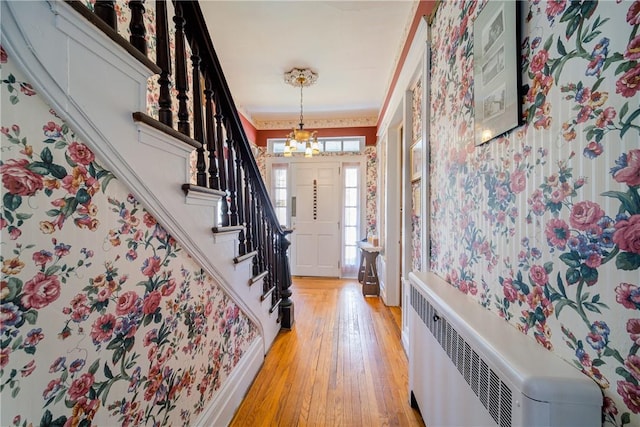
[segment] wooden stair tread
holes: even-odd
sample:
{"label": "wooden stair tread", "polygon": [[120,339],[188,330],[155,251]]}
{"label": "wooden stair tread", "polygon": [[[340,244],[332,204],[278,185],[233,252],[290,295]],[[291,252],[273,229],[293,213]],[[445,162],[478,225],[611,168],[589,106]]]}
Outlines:
{"label": "wooden stair tread", "polygon": [[217,227],[212,227],[212,229],[213,233],[218,234],[230,233],[237,232],[244,230],[245,226],[215,226]]}
{"label": "wooden stair tread", "polygon": [[234,258],[233,260],[235,264],[238,264],[242,262],[250,259],[257,255],[259,253],[256,251],[252,251],[240,256]]}
{"label": "wooden stair tread", "polygon": [[226,192],[221,190],[212,189],[205,187],[200,186],[193,184],[183,184],[181,188],[187,195],[189,192],[193,192],[220,196],[222,197],[226,195]]}
{"label": "wooden stair tread", "polygon": [[270,297],[273,292],[274,292],[275,288],[276,287],[272,287],[266,292],[261,295],[260,300],[263,301]]}
{"label": "wooden stair tread", "polygon": [[196,140],[186,135],[142,112],[133,112],[132,115],[134,122],[143,123],[157,130],[167,134],[191,146],[196,149],[201,148],[203,144]]}
{"label": "wooden stair tread", "polygon": [[266,270],[256,275],[249,280],[249,285],[252,285],[257,282],[263,279],[269,272],[270,271]]}

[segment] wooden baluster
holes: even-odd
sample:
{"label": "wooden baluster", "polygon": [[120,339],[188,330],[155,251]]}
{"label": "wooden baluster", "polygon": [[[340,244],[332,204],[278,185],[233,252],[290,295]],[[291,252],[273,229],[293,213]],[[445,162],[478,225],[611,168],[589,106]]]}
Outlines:
{"label": "wooden baluster", "polygon": [[254,248],[252,231],[253,223],[253,206],[252,201],[253,195],[253,191],[249,174],[245,169],[243,174],[244,180],[244,194],[243,201],[244,199],[243,215],[245,226],[245,246],[247,252],[252,252]]}
{"label": "wooden baluster", "polygon": [[117,31],[117,15],[115,9],[115,0],[96,0],[94,7],[94,13],[101,19],[106,23],[113,29]]}
{"label": "wooden baluster", "polygon": [[144,0],[129,0],[129,7],[131,11],[131,18],[129,26],[130,34],[130,43],[145,55],[147,54],[146,31],[146,27],[144,21],[144,12],[145,14]]}
{"label": "wooden baluster", "polygon": [[173,120],[171,107],[172,101],[170,92],[171,58],[166,4],[165,0],[156,0],[156,39],[157,43],[156,50],[156,60],[157,64],[162,70],[158,78],[159,90],[159,100],[158,98],[159,108],[158,117],[160,122],[168,126],[173,127]]}
{"label": "wooden baluster", "polygon": [[251,214],[251,223],[248,228],[251,232],[251,250],[257,251],[257,255],[252,258],[252,274],[255,278],[261,271],[259,266],[260,264],[260,256],[259,231],[260,216],[259,215],[259,203],[256,195],[254,186],[252,184],[250,188],[251,200],[251,206],[250,210]]}
{"label": "wooden baluster", "polygon": [[[237,209],[238,225],[242,225],[246,227],[245,215],[245,200],[247,196],[246,188],[244,188],[243,183],[244,182],[242,164],[241,153],[239,149],[239,142],[234,140],[235,152],[235,157],[236,169],[235,173],[236,177],[236,199]],[[246,228],[245,230],[241,230],[238,236],[239,242],[239,253],[242,255],[247,253],[246,238]]]}
{"label": "wooden baluster", "polygon": [[[219,190],[227,191],[227,177],[225,157],[226,157],[224,142],[224,135],[223,135],[225,119],[221,111],[221,105],[217,91],[214,96],[215,101],[216,136],[216,154],[219,178]],[[222,216],[221,221],[221,226],[227,226],[230,224],[229,217],[229,210],[227,198],[223,197],[221,205]]]}
{"label": "wooden baluster", "polygon": [[274,259],[273,257],[272,265],[274,273],[274,277],[271,286],[275,288],[273,294],[272,305],[278,300],[280,287],[279,285],[280,279],[280,246],[279,246],[277,229],[272,218],[272,240]]}
{"label": "wooden baluster", "polygon": [[270,231],[270,226],[269,222],[265,221],[264,227],[265,249],[265,266],[267,274],[263,283],[263,293],[268,292],[271,287],[273,277],[272,260],[272,249],[273,245],[270,239],[271,234]]}
{"label": "wooden baluster", "polygon": [[215,124],[213,100],[213,90],[211,84],[211,80],[208,76],[205,81],[205,91],[204,89],[205,99],[206,135],[209,165],[208,169],[209,183],[208,181],[209,188],[215,189],[219,189],[218,170],[216,160],[216,141]]}
{"label": "wooden baluster", "polygon": [[280,259],[280,268],[281,272],[279,286],[280,284],[280,289],[279,293],[282,300],[280,305],[281,327],[287,329],[291,329],[294,323],[294,306],[293,301],[291,298],[292,294],[291,287],[291,276],[289,267],[289,263],[287,255],[287,250],[290,245],[290,241],[285,236],[291,232],[289,231],[279,235]]}
{"label": "wooden baluster", "polygon": [[188,136],[191,136],[190,130],[189,117],[187,106],[188,97],[187,92],[188,87],[185,44],[184,31],[186,21],[182,16],[182,7],[180,2],[175,2],[175,15],[173,19],[176,28],[175,35],[175,51],[176,85],[178,104],[178,131]]}
{"label": "wooden baluster", "polygon": [[258,260],[258,270],[257,274],[261,273],[265,271],[265,249],[264,228],[264,224],[265,224],[261,200],[258,198],[256,198],[256,202],[257,210],[256,215],[257,219],[256,224],[256,230],[258,254],[257,258]]}
{"label": "wooden baluster", "polygon": [[267,229],[268,226],[266,221],[261,221],[261,240],[263,244],[262,247],[263,248],[262,253],[263,254],[262,259],[263,264],[262,265],[261,272],[267,272],[263,280],[263,294],[267,289],[267,283],[269,279],[268,267],[268,260]]}
{"label": "wooden baluster", "polygon": [[273,270],[273,280],[270,287],[275,288],[272,293],[273,297],[271,301],[271,305],[276,304],[274,303],[279,300],[275,294],[280,290],[280,285],[278,284],[280,281],[280,263],[277,261],[281,258],[277,255],[280,251],[280,248],[278,246],[278,234],[276,231],[276,227],[272,220],[271,225],[271,254],[271,267]]}
{"label": "wooden baluster", "polygon": [[234,145],[233,140],[233,135],[228,118],[225,121],[225,126],[227,138],[227,189],[229,197],[229,223],[232,227],[238,225],[237,203],[236,196],[236,183],[234,173],[234,156],[235,154],[233,148]]}
{"label": "wooden baluster", "polygon": [[203,187],[207,185],[205,152],[205,141],[204,132],[201,79],[200,67],[201,61],[197,44],[193,43],[191,59],[193,68],[192,73],[193,112],[194,128],[194,139],[203,145],[196,150],[197,154],[196,167],[197,171],[196,176],[196,184]]}

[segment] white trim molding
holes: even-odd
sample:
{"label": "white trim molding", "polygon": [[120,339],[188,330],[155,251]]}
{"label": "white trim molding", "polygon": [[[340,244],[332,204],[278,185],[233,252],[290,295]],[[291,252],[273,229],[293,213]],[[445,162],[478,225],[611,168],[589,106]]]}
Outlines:
{"label": "white trim molding", "polygon": [[257,374],[262,366],[264,359],[262,351],[263,346],[262,339],[257,339],[250,347],[216,394],[214,398],[195,424],[197,426],[225,426],[229,425],[236,411]]}

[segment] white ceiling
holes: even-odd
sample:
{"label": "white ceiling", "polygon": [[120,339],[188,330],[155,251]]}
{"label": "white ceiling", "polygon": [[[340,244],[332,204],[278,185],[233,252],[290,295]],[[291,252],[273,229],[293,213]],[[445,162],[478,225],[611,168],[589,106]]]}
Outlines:
{"label": "white ceiling", "polygon": [[258,0],[251,1],[237,0],[218,1],[206,0],[200,2],[214,46],[220,61],[235,103],[239,110],[259,128],[271,121],[298,120],[300,112],[300,89],[284,83],[284,73],[294,68],[309,68],[318,74],[317,83],[303,89],[304,119],[328,120],[378,116],[388,89],[418,2],[411,0],[374,1],[370,0],[348,1],[337,0],[327,1],[293,0],[286,1]]}

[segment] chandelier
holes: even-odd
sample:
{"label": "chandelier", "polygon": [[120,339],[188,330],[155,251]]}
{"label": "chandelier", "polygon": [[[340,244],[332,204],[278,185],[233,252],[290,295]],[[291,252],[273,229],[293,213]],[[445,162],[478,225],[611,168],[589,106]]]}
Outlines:
{"label": "chandelier", "polygon": [[285,143],[284,152],[284,157],[290,157],[297,148],[298,144],[304,145],[305,149],[304,154],[305,157],[312,157],[313,154],[319,154],[319,147],[316,135],[318,131],[309,131],[304,129],[303,116],[303,87],[309,86],[313,84],[317,81],[318,75],[309,69],[304,69],[294,68],[283,75],[286,83],[296,87],[300,87],[300,121],[298,129],[294,128],[288,135]]}

